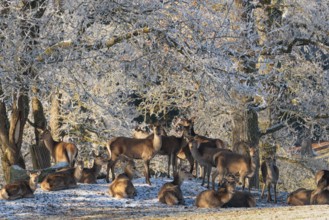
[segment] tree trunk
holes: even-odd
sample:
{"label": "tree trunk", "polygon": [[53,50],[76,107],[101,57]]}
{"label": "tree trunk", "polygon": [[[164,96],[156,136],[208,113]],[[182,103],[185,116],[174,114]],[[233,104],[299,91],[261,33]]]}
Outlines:
{"label": "tree trunk", "polygon": [[46,118],[45,118],[42,104],[37,97],[38,91],[37,87],[33,87],[32,90],[33,95],[32,100],[32,111],[34,119],[34,123],[35,129],[34,128],[36,142],[35,145],[31,145],[30,147],[30,151],[32,159],[33,168],[36,169],[42,169],[50,166],[50,154],[47,148],[45,147],[44,142],[40,142],[40,137],[39,139],[40,134],[38,129],[36,128],[40,128],[42,129],[46,128]]}
{"label": "tree trunk", "polygon": [[54,140],[60,140],[61,135],[60,130],[62,124],[61,111],[60,113],[61,98],[62,94],[57,90],[52,94],[51,99],[51,104],[50,119],[50,123],[49,123],[51,130],[52,136]]}
{"label": "tree trunk", "polygon": [[[29,101],[26,95],[25,91],[21,90],[17,93],[14,93],[13,97],[12,110],[11,108],[10,122],[8,119],[6,106],[4,100],[1,101],[0,106],[0,121],[3,123],[0,123],[0,137],[1,153],[2,167],[4,175],[5,181],[8,182],[10,181],[10,167],[16,164],[25,169],[25,163],[23,158],[21,154],[21,149],[23,133],[24,128],[27,118],[29,110]],[[3,95],[2,87],[0,81],[0,96]]]}

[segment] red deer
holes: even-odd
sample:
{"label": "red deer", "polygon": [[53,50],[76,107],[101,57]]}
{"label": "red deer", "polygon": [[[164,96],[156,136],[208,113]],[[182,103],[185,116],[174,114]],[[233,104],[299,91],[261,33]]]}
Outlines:
{"label": "red deer", "polygon": [[185,176],[184,172],[180,170],[180,171],[175,173],[174,175],[174,179],[172,182],[166,183],[161,187],[159,192],[158,194],[158,198],[159,202],[164,203],[168,205],[176,205],[181,204],[182,206],[185,202],[184,199],[183,194],[180,188],[184,180]]}
{"label": "red deer", "polygon": [[271,190],[271,186],[273,183],[274,193],[274,201],[276,204],[277,200],[277,195],[276,186],[278,181],[279,175],[279,170],[275,163],[275,158],[271,157],[266,157],[262,163],[261,164],[261,170],[263,182],[263,186],[261,196],[262,199],[264,195],[265,187],[267,186],[268,191],[267,196],[267,200],[268,202],[272,200],[271,195],[270,188]]}
{"label": "red deer", "polygon": [[306,205],[310,205],[311,193],[314,191],[312,190],[308,190],[304,188],[300,188],[296,190],[295,191],[290,193],[287,198],[287,203],[288,205],[297,206]]}
{"label": "red deer", "polygon": [[108,158],[106,154],[95,154],[94,150],[92,153],[94,160],[93,167],[91,168],[84,168],[82,172],[82,176],[80,180],[77,182],[84,183],[93,184],[97,184],[97,177],[103,165],[107,164],[108,160]]}
{"label": "red deer", "polygon": [[[158,153],[158,155],[167,155],[168,157],[167,177],[169,178],[170,176],[170,167],[171,165],[174,174],[177,170],[177,161],[176,156],[183,146],[185,146],[187,143],[183,136],[181,137],[171,136],[167,136],[167,135],[163,128],[161,133],[162,137],[162,144],[161,148]],[[154,135],[140,129],[139,128],[135,128],[133,135],[134,138],[143,139],[143,138],[152,139]]]}
{"label": "red deer", "polygon": [[109,183],[109,171],[111,168],[112,176],[112,180],[115,180],[114,168],[117,161],[121,155],[133,159],[142,159],[144,162],[144,175],[147,183],[151,186],[149,169],[150,161],[158,152],[161,148],[162,142],[161,131],[161,127],[158,125],[154,127],[154,135],[153,139],[140,139],[124,137],[114,137],[107,143],[107,147],[109,154],[110,159],[108,163],[107,170],[107,175],[106,179]]}
{"label": "red deer", "polygon": [[323,190],[319,190],[321,191],[315,190],[311,193],[310,204],[313,205],[320,204],[318,205],[323,204],[329,204],[329,190],[325,189]]}
{"label": "red deer", "polygon": [[[199,137],[199,140],[203,140],[203,142],[208,143],[208,147],[217,148],[227,148],[227,143],[223,141],[220,139],[216,139],[210,138],[196,134],[194,130],[194,123],[195,117],[190,118],[192,119],[178,118],[175,120],[174,125],[177,128],[183,128],[183,134],[185,138],[190,139],[190,137],[193,137],[197,135]],[[187,145],[181,148],[183,149],[179,152],[178,158],[187,158],[191,166],[191,171],[190,169],[191,174],[193,172],[194,164],[194,159],[192,155],[191,154],[190,149]],[[197,173],[196,176],[198,176]]]}
{"label": "red deer", "polygon": [[43,130],[37,129],[40,130],[41,136],[41,141],[44,141],[45,146],[46,146],[50,153],[52,157],[55,161],[56,163],[61,162],[67,162],[71,168],[72,166],[73,168],[75,160],[78,154],[78,150],[76,146],[72,143],[60,142],[54,141],[51,134],[50,129],[48,129]]}
{"label": "red deer", "polygon": [[245,208],[251,207],[255,207],[256,205],[256,201],[255,199],[250,192],[244,191],[235,191],[233,195],[233,196],[230,201],[223,205],[223,207],[247,207]]}
{"label": "red deer", "polygon": [[76,188],[77,187],[77,183],[81,178],[84,165],[83,166],[83,161],[78,160],[75,168],[63,169],[54,173],[51,173],[46,176],[41,183],[41,188],[46,191],[54,191],[72,188]]}
{"label": "red deer", "polygon": [[320,170],[318,171],[317,171],[315,175],[315,179],[318,191],[319,190],[321,190],[327,188],[328,190],[329,182],[329,170]]}
{"label": "red deer", "polygon": [[218,191],[212,190],[206,190],[202,192],[197,196],[196,201],[196,206],[202,208],[211,208],[222,207],[222,206],[230,201],[235,191],[236,182],[235,179],[232,175],[228,175],[224,181],[222,186]]}
{"label": "red deer", "polygon": [[134,187],[132,182],[133,176],[136,171],[136,169],[135,164],[133,160],[128,160],[128,164],[126,165],[124,173],[118,175],[112,183],[110,184],[108,193],[113,197],[118,198],[133,198],[137,195],[135,187]]}
{"label": "red deer", "polygon": [[[215,163],[217,168],[216,172],[214,172],[212,176],[213,186],[214,184],[215,179],[219,174],[219,186],[224,176],[230,173],[233,174],[239,174],[239,184],[242,185],[243,191],[245,187],[245,177],[250,178],[254,176],[256,167],[256,158],[257,160],[256,153],[256,149],[252,147],[251,149],[250,147],[250,156],[247,156],[232,152],[228,151],[222,151],[214,155],[213,159]],[[250,192],[250,188],[249,186],[249,190]]]}
{"label": "red deer", "polygon": [[[217,148],[213,146],[213,142],[208,142],[196,135],[193,140],[189,142],[189,146],[191,153],[194,158],[200,165],[204,167],[202,186],[204,185],[205,180],[205,176],[207,173],[207,188],[209,188],[209,182],[212,167],[216,167],[216,165],[213,159],[213,156],[217,153],[223,151],[229,151],[231,150]],[[214,186],[213,184],[213,188],[214,190]]]}
{"label": "red deer", "polygon": [[29,177],[29,181],[25,180],[17,181],[16,182],[5,185],[0,191],[0,198],[2,199],[9,200],[13,200],[23,198],[32,198],[34,197],[34,193],[37,187],[38,179],[39,176],[41,172],[40,171],[36,172],[32,172],[34,173],[28,171],[27,173]]}

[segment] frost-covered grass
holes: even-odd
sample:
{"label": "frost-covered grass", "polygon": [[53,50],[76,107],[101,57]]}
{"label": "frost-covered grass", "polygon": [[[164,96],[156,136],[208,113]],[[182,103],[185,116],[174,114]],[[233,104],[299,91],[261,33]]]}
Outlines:
{"label": "frost-covered grass", "polygon": [[[119,219],[148,217],[157,216],[170,216],[184,213],[189,214],[194,212],[199,213],[214,211],[206,209],[198,209],[194,206],[195,196],[206,188],[200,186],[201,180],[192,179],[183,181],[182,189],[186,204],[180,206],[170,207],[164,204],[159,203],[157,199],[157,194],[160,188],[164,183],[172,180],[168,178],[151,178],[152,186],[147,185],[143,177],[133,180],[138,195],[133,199],[118,199],[110,197],[107,192],[109,183],[108,185],[104,180],[99,180],[99,184],[79,184],[78,188],[52,192],[46,192],[39,188],[35,191],[35,198],[29,199],[23,199],[12,201],[8,201],[0,200],[0,219],[15,219],[22,218],[26,219],[45,218],[80,218],[88,216],[90,217],[97,216],[101,214],[103,219],[105,215],[110,219],[119,218]],[[286,193],[279,193],[279,204],[268,203],[264,200],[259,199],[260,190],[254,190],[251,192],[255,195],[257,202],[257,207],[276,207],[285,206]],[[222,209],[214,209],[217,210],[224,210]]]}

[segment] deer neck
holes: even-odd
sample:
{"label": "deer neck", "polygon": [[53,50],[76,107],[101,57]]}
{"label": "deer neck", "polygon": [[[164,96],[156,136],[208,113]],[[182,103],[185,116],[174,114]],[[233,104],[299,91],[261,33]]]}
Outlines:
{"label": "deer neck", "polygon": [[133,178],[133,172],[129,166],[126,166],[124,172],[129,179],[132,180]]}
{"label": "deer neck", "polygon": [[248,177],[253,177],[255,173],[256,167],[256,157],[249,157],[250,171]]}
{"label": "deer neck", "polygon": [[53,155],[55,155],[55,145],[57,144],[56,140],[55,142],[51,136],[48,137],[44,139],[44,143],[47,148],[51,153]]}
{"label": "deer neck", "polygon": [[29,182],[29,186],[33,193],[37,188],[37,185],[38,181],[30,178]]}
{"label": "deer neck", "polygon": [[83,175],[83,169],[81,169],[78,165],[74,170],[73,176],[74,174],[74,179],[78,182],[79,182]]}
{"label": "deer neck", "polygon": [[95,162],[94,163],[94,164],[92,168],[93,172],[94,174],[95,172],[96,177],[98,175],[101,170],[102,166],[103,165],[100,165]]}
{"label": "deer neck", "polygon": [[162,140],[161,135],[159,135],[155,133],[154,132],[153,143],[153,147],[156,152],[157,152],[161,149],[162,145]]}

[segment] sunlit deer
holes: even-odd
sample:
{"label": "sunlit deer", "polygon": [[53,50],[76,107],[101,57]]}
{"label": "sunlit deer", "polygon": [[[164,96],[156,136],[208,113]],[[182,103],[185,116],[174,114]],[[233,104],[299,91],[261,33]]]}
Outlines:
{"label": "sunlit deer", "polygon": [[46,146],[50,153],[52,157],[55,161],[56,163],[61,162],[67,162],[71,168],[72,166],[73,168],[75,160],[78,154],[78,150],[75,144],[72,143],[62,142],[55,141],[52,137],[50,130],[50,128],[46,129],[43,130],[39,129],[38,129],[41,134],[41,141],[44,141],[45,146]]}
{"label": "sunlit deer", "polygon": [[125,168],[124,173],[118,175],[110,185],[109,188],[109,195],[116,198],[134,198],[137,194],[136,190],[132,182],[133,177],[136,172],[137,172],[135,164],[133,160],[128,160],[128,162]]}
{"label": "sunlit deer", "polygon": [[197,196],[196,201],[195,203],[197,207],[204,208],[214,208],[223,206],[225,204],[231,200],[235,191],[236,183],[235,179],[233,175],[229,175],[227,176],[226,176],[223,182],[222,186],[218,191],[212,190],[206,190],[202,192]]}
{"label": "sunlit deer", "polygon": [[[257,160],[256,153],[256,149],[252,147],[251,149],[250,147],[250,156],[247,156],[232,152],[228,151],[222,151],[218,153],[215,154],[213,158],[215,162],[217,169],[213,174],[212,176],[213,186],[214,184],[215,179],[219,174],[219,184],[220,184],[222,180],[226,175],[230,173],[233,174],[239,174],[239,184],[242,184],[243,191],[245,187],[245,178],[250,178],[254,176],[256,168],[256,158]],[[250,190],[250,185],[249,187],[249,192]]]}
{"label": "sunlit deer", "polygon": [[183,204],[185,203],[184,199],[183,194],[180,188],[184,180],[185,176],[185,175],[184,171],[179,170],[179,171],[174,173],[174,179],[172,182],[166,183],[161,187],[159,192],[158,194],[158,198],[159,202],[164,203],[168,205],[174,205]]}
{"label": "sunlit deer", "polygon": [[84,165],[82,161],[78,160],[75,168],[63,169],[60,171],[53,173],[48,174],[43,180],[40,185],[43,190],[48,191],[54,191],[67,189],[72,188],[76,188],[77,186],[77,182],[81,179]]}
{"label": "sunlit deer", "polygon": [[107,169],[107,175],[106,179],[109,183],[109,172],[111,169],[112,175],[112,180],[115,180],[114,168],[117,161],[121,155],[133,159],[142,159],[144,162],[144,175],[147,183],[151,186],[149,169],[150,161],[158,152],[161,148],[162,145],[161,128],[159,125],[153,126],[153,132],[154,134],[153,139],[144,138],[146,139],[140,139],[124,137],[115,137],[110,140],[107,144],[107,148],[109,153],[109,158],[110,158]]}
{"label": "sunlit deer", "polygon": [[27,173],[29,177],[29,180],[16,181],[16,182],[5,185],[0,191],[0,198],[2,199],[9,200],[13,200],[23,198],[32,198],[34,197],[34,193],[37,187],[38,179],[39,176],[41,172],[40,171],[36,172],[32,172],[34,173],[28,171]]}

